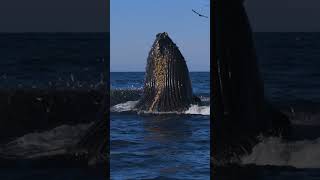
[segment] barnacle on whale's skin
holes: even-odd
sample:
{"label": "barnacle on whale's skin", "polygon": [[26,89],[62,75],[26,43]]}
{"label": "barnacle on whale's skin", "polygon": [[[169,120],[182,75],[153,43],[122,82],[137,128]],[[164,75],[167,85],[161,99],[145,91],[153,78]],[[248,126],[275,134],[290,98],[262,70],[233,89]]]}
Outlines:
{"label": "barnacle on whale's skin", "polygon": [[168,34],[165,32],[157,34],[156,39],[149,53],[147,61],[145,80],[144,87],[144,93],[142,98],[139,102],[137,106],[137,110],[144,111],[153,112],[182,111],[187,109],[193,102],[195,98],[192,93],[192,89],[191,82],[189,76],[189,72],[185,60],[183,56],[176,45],[170,38]]}

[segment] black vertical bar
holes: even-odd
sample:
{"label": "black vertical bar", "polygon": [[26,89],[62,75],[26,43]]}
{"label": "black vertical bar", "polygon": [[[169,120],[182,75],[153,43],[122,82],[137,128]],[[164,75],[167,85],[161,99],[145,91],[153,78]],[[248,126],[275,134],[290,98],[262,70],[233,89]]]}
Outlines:
{"label": "black vertical bar", "polygon": [[107,129],[106,127],[107,133],[107,153],[107,165],[106,172],[107,170],[106,176],[107,178],[105,179],[110,179],[110,90],[111,86],[110,85],[110,18],[111,20],[110,13],[110,0],[107,0],[106,6],[106,12],[107,20],[106,24],[108,33],[107,32],[108,39],[106,51],[107,51],[107,59],[105,65],[106,70],[103,72],[107,73],[106,80],[105,78],[107,88],[106,99],[106,107],[107,107],[105,115],[105,119],[107,122]]}
{"label": "black vertical bar", "polygon": [[217,153],[216,152],[217,148],[215,147],[218,134],[218,130],[214,127],[219,127],[223,120],[223,108],[221,96],[221,90],[219,76],[218,50],[219,42],[219,35],[218,37],[219,27],[218,25],[219,21],[218,17],[220,3],[216,0],[212,0],[210,4],[210,9],[211,7],[210,14],[211,19],[210,26],[210,33],[211,31],[210,39],[211,37],[210,44],[211,49],[210,58],[210,68],[211,68],[210,72],[211,82],[210,80],[211,91],[210,95],[211,97],[210,104],[211,108],[210,117],[211,121],[210,125],[211,151],[211,156],[210,154],[211,159],[210,163],[211,167],[211,180],[214,175],[214,164],[213,160]]}

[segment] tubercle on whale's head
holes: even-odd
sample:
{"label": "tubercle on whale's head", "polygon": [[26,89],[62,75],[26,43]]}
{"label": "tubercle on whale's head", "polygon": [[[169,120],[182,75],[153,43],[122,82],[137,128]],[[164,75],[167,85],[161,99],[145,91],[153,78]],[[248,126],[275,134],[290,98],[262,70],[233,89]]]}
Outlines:
{"label": "tubercle on whale's head", "polygon": [[170,35],[166,32],[161,32],[163,33],[159,33],[156,35],[156,39],[153,44],[150,53],[149,51],[149,56],[158,56],[158,57],[171,55],[178,56],[180,57],[177,59],[185,61],[184,57],[183,56],[178,49],[179,49],[178,47],[169,36]]}
{"label": "tubercle on whale's head", "polygon": [[155,36],[158,38],[169,38],[169,36],[167,32],[161,32],[163,33],[159,33]]}

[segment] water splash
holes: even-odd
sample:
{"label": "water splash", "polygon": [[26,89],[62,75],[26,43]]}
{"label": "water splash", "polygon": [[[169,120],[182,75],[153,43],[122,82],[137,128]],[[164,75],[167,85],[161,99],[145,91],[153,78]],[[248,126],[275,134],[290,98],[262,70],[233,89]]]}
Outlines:
{"label": "water splash", "polygon": [[205,106],[193,105],[184,113],[187,114],[191,114],[206,115],[210,115],[210,106]]}
{"label": "water splash", "polygon": [[[150,114],[182,114],[201,115],[210,115],[210,106],[203,106],[195,105],[191,105],[189,109],[187,111],[183,112],[174,112],[176,111],[168,112],[141,112],[139,113]],[[110,108],[110,111],[113,112],[123,112],[136,111],[135,106],[137,105],[138,101],[126,101],[128,102],[118,104]]]}
{"label": "water splash", "polygon": [[137,105],[138,101],[126,101],[128,102],[118,104],[112,107],[111,107],[110,111],[111,109],[111,112],[120,112],[133,111],[135,106]]}
{"label": "water splash", "polygon": [[77,142],[81,136],[93,123],[87,124],[80,124],[73,126],[67,125],[63,125],[47,131],[31,133],[27,134],[12,141],[0,147],[0,156],[5,158],[8,157],[32,158],[66,153],[65,148]]}
{"label": "water splash", "polygon": [[270,137],[266,138],[263,138],[262,141],[255,146],[250,154],[246,155],[241,158],[242,164],[268,165],[279,166],[290,166],[298,168],[320,168],[320,138],[313,140],[309,140],[293,141],[289,142],[284,140],[280,137]]}

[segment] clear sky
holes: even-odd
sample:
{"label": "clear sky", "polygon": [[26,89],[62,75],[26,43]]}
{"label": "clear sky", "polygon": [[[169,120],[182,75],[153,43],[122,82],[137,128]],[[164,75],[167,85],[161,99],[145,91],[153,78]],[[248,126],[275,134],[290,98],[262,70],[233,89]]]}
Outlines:
{"label": "clear sky", "polygon": [[172,39],[178,46],[185,58],[190,71],[210,71],[210,18],[202,18],[193,13],[192,8],[206,15],[210,14],[209,0],[110,0],[110,25],[111,47],[110,51],[111,61],[110,72],[120,72],[137,71],[144,72],[148,54],[157,33],[162,32],[167,32]]}

